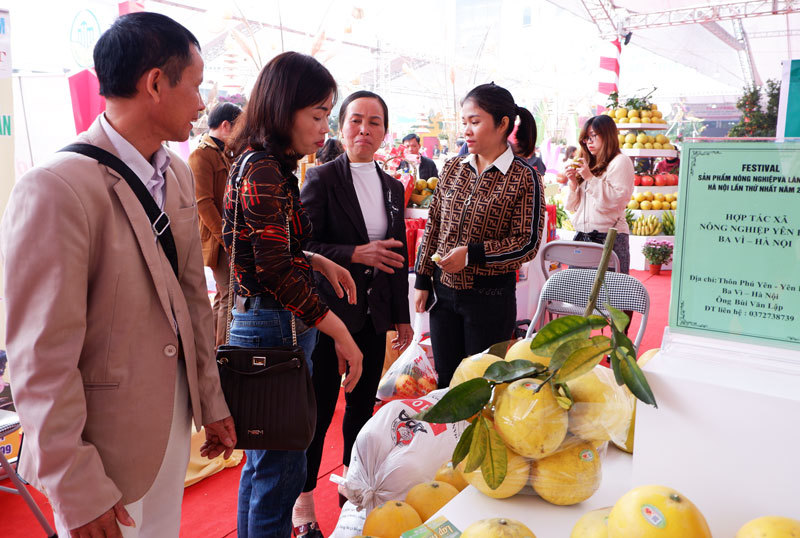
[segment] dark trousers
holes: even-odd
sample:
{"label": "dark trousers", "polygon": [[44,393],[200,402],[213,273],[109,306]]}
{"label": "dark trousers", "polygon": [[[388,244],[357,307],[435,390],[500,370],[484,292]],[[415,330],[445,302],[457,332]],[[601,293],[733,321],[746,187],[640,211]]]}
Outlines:
{"label": "dark trousers", "polygon": [[[372,416],[384,361],[386,338],[386,332],[377,333],[369,317],[364,327],[359,331],[351,335],[363,354],[362,376],[353,391],[345,394],[346,404],[342,425],[342,431],[344,443],[343,464],[349,466],[352,449],[358,434],[364,425]],[[306,452],[307,464],[307,474],[304,492],[311,491],[316,487],[321,461],[325,437],[333,417],[341,385],[341,377],[338,372],[338,363],[333,339],[325,334],[320,333],[318,343],[312,355],[313,369],[313,380],[317,404],[317,423],[314,438]]]}
{"label": "dark trousers", "polygon": [[474,288],[467,290],[456,290],[439,283],[438,274],[434,279],[434,288],[437,300],[430,313],[430,331],[435,365],[438,376],[438,388],[448,387],[457,365],[466,357],[482,351],[496,343],[512,339],[516,320],[516,279],[514,273],[489,277],[476,277]]}

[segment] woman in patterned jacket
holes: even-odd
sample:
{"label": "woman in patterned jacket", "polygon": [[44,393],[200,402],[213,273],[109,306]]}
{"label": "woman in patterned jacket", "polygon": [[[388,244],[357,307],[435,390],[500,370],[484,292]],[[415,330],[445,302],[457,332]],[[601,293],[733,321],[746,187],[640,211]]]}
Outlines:
{"label": "woman in patterned jacket", "polygon": [[525,262],[533,258],[538,250],[544,225],[545,206],[541,182],[533,168],[521,157],[515,156],[507,141],[517,117],[521,120],[517,129],[532,138],[532,116],[516,105],[508,90],[491,83],[478,86],[468,93],[462,102],[461,116],[469,154],[447,160],[431,204],[427,224],[416,262],[415,308],[418,313],[430,307],[430,326],[433,351],[440,387],[448,386],[454,371],[461,360],[494,344],[511,338],[516,321],[516,270]]}
{"label": "woman in patterned jacket", "polygon": [[[301,156],[312,153],[322,146],[329,128],[328,120],[336,93],[336,83],[327,69],[312,57],[288,51],[274,58],[260,71],[247,106],[235,126],[230,145],[240,155],[232,167],[225,199],[223,236],[235,278],[235,305],[230,332],[230,344],[246,347],[270,347],[292,344],[292,315],[297,317],[298,344],[303,348],[308,366],[320,330],[335,340],[339,374],[348,373],[344,383],[345,391],[352,391],[360,378],[362,354],[343,322],[321,299],[315,286],[312,269],[325,274],[340,299],[346,293],[355,301],[355,286],[349,272],[321,255],[307,254],[301,249],[312,237],[311,222],[300,201],[298,180],[293,173]],[[248,450],[240,481],[237,524],[239,537],[285,537],[290,534],[292,508],[304,485],[306,474],[305,451]],[[238,175],[241,166],[246,166],[237,196],[232,182]],[[251,150],[262,152],[243,164]],[[232,256],[231,247],[234,232],[236,236],[236,253]],[[318,535],[318,529],[306,529],[306,534]]]}

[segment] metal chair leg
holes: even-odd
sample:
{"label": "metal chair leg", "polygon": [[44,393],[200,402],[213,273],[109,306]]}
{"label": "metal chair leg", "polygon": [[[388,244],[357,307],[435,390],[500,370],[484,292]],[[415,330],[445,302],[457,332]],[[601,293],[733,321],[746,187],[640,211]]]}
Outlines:
{"label": "metal chair leg", "polygon": [[7,460],[4,455],[0,454],[0,465],[5,473],[14,485],[16,489],[8,488],[0,485],[0,489],[4,491],[20,495],[24,500],[46,533],[49,538],[57,538],[57,534],[52,528],[47,520],[30,494],[22,480]]}

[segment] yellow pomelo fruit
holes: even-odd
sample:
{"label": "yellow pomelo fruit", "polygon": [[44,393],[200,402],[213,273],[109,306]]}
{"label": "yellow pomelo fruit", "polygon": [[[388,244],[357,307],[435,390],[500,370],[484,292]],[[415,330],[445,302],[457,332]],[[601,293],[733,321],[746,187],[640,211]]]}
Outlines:
{"label": "yellow pomelo fruit", "polygon": [[445,482],[455,487],[459,491],[463,490],[468,484],[461,472],[452,465],[452,461],[447,461],[438,470],[434,478],[434,481]]}
{"label": "yellow pomelo fruit", "polygon": [[639,142],[633,144],[633,149],[644,149],[644,144]]}
{"label": "yellow pomelo fruit", "polygon": [[736,538],[796,538],[800,537],[800,521],[786,517],[774,516],[764,516],[750,521],[740,528],[735,537]]}
{"label": "yellow pomelo fruit", "polygon": [[629,110],[627,114],[627,117],[630,118],[640,117],[641,111],[637,109],[633,109],[635,110]]}
{"label": "yellow pomelo fruit", "polygon": [[649,142],[647,143],[645,143],[644,146],[645,149],[653,149],[653,144]]}
{"label": "yellow pomelo fruit", "polygon": [[711,538],[711,532],[703,515],[691,501],[672,488],[656,485],[635,487],[617,501],[609,515],[608,526],[609,538]]}
{"label": "yellow pomelo fruit", "polygon": [[615,115],[617,119],[623,118],[627,116],[628,110],[625,108],[619,108],[615,110]]}
{"label": "yellow pomelo fruit", "polygon": [[621,117],[623,118],[618,118],[618,123],[629,123],[629,119],[626,117]]}
{"label": "yellow pomelo fruit", "polygon": [[622,149],[633,149],[633,144],[627,143],[625,143],[622,147]]}
{"label": "yellow pomelo fruit", "polygon": [[653,144],[653,149],[663,149],[663,145],[660,143],[657,142]]}
{"label": "yellow pomelo fruit", "polygon": [[643,117],[645,118],[641,118],[640,122],[643,123],[652,123],[652,119],[648,117]]}
{"label": "yellow pomelo fruit", "polygon": [[643,144],[647,142],[648,142],[648,135],[647,135],[643,133],[639,133],[639,134],[635,136],[635,141]]}
{"label": "yellow pomelo fruit", "polygon": [[410,505],[416,510],[423,522],[427,520],[460,492],[450,483],[435,481],[421,483],[412,487],[407,494],[405,502]]}
{"label": "yellow pomelo fruit", "polygon": [[467,527],[461,534],[461,538],[536,538],[535,534],[527,527],[520,522],[515,520],[502,518],[492,518],[478,521]]}
{"label": "yellow pomelo fruit", "polygon": [[634,144],[637,140],[637,135],[633,133],[629,133],[625,135],[624,136],[624,143],[629,143]]}
{"label": "yellow pomelo fruit", "polygon": [[401,534],[422,524],[422,520],[414,508],[408,504],[400,501],[389,501],[374,509],[367,515],[364,526],[362,531],[364,535],[374,536],[382,538],[399,538]]}
{"label": "yellow pomelo fruit", "polygon": [[650,110],[653,111],[657,111],[658,109],[657,105],[655,104],[651,104],[650,106]]}
{"label": "yellow pomelo fruit", "polygon": [[452,388],[468,380],[483,376],[487,368],[492,364],[503,359],[497,356],[486,353],[478,353],[462,360],[456,369],[451,380],[449,387]]}
{"label": "yellow pomelo fruit", "polygon": [[661,210],[662,208],[662,201],[656,200],[654,200],[651,205],[653,210]]}
{"label": "yellow pomelo fruit", "polygon": [[618,139],[620,147],[621,146],[625,143],[625,135],[621,134],[618,134]]}
{"label": "yellow pomelo fruit", "polygon": [[644,194],[647,200],[649,201],[653,201],[654,199],[654,194],[650,191],[646,191]]}
{"label": "yellow pomelo fruit", "polygon": [[633,210],[639,209],[639,203],[634,200],[632,200],[627,204],[627,208]]}
{"label": "yellow pomelo fruit", "polygon": [[633,407],[633,400],[630,393],[618,386],[613,378],[613,372],[609,369],[601,366],[567,383],[574,402],[569,412],[569,432],[587,440],[607,441],[613,439],[623,443],[627,435]]}
{"label": "yellow pomelo fruit", "polygon": [[532,487],[544,500],[557,505],[573,505],[588,499],[599,488],[601,480],[601,464],[599,456],[594,446],[588,441],[572,443],[547,457],[533,462],[531,472]]}
{"label": "yellow pomelo fruit", "polygon": [[663,144],[667,142],[668,140],[666,136],[662,134],[658,134],[655,138],[656,138],[656,142]]}
{"label": "yellow pomelo fruit", "polygon": [[508,446],[517,453],[529,458],[543,458],[555,451],[566,436],[568,424],[567,411],[559,406],[551,386],[545,386],[537,391],[542,382],[531,377],[512,382],[497,400],[494,413],[495,428]]}
{"label": "yellow pomelo fruit", "polygon": [[644,117],[650,118],[652,115],[651,111],[647,110],[642,110],[641,115],[642,118],[646,118]]}
{"label": "yellow pomelo fruit", "polygon": [[503,481],[497,489],[492,489],[487,485],[479,468],[472,472],[468,473],[463,473],[465,461],[460,462],[457,469],[462,472],[464,477],[468,482],[482,493],[490,497],[500,499],[511,497],[519,492],[528,483],[530,471],[530,465],[528,460],[506,447],[507,455],[507,473]]}
{"label": "yellow pomelo fruit", "polygon": [[539,355],[532,352],[530,346],[533,339],[522,339],[513,344],[506,353],[505,360],[508,361],[520,359],[528,360],[532,362],[536,362],[548,367],[551,358]]}
{"label": "yellow pomelo fruit", "polygon": [[576,523],[572,530],[569,538],[608,538],[608,516],[612,507],[608,507],[591,511],[583,515]]}
{"label": "yellow pomelo fruit", "polygon": [[646,200],[645,194],[640,192],[633,195],[635,200],[636,201],[640,203]]}

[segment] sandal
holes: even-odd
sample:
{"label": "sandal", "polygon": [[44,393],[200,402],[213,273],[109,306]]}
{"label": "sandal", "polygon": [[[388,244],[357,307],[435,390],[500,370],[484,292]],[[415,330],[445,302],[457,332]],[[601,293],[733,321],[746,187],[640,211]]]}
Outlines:
{"label": "sandal", "polygon": [[325,538],[320,529],[318,522],[314,522],[307,523],[294,527],[293,528],[293,533],[295,537],[312,538]]}

